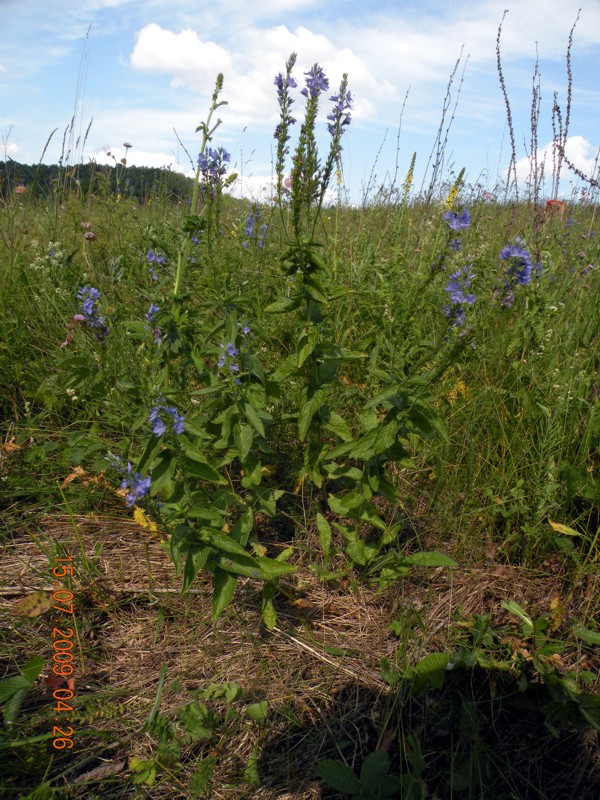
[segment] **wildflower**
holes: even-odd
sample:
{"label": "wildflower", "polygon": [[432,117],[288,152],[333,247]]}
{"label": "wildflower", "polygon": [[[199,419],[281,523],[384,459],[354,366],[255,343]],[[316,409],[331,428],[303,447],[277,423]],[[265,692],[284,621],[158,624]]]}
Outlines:
{"label": "wildflower", "polygon": [[443,306],[442,311],[448,319],[451,326],[460,326],[464,324],[466,320],[466,307],[475,303],[476,299],[474,295],[468,291],[470,288],[475,276],[471,271],[472,264],[468,264],[451,275],[448,284],[443,290],[449,294],[450,305]]}
{"label": "wildflower", "polygon": [[27,187],[23,185],[19,185],[15,187],[15,193],[18,195],[24,195],[27,191]]}
{"label": "wildflower", "polygon": [[154,317],[160,310],[160,306],[156,305],[157,304],[152,303],[149,308],[147,313],[145,315],[146,320],[147,318],[148,323],[152,323]]}
{"label": "wildflower", "polygon": [[86,230],[84,233],[84,239],[91,241],[96,240],[97,236],[94,232],[90,230]]}
{"label": "wildflower", "polygon": [[239,372],[240,367],[235,359],[239,356],[239,348],[236,347],[234,343],[230,342],[224,344],[220,344],[221,354],[217,362],[217,368],[222,369],[227,366],[228,370],[232,373]]}
{"label": "wildflower", "polygon": [[451,240],[450,239],[449,245],[450,249],[454,251],[460,251],[462,248],[462,241],[460,237],[458,237]]}
{"label": "wildflower", "polygon": [[326,91],[329,87],[329,82],[324,73],[323,69],[316,63],[308,72],[304,73],[306,78],[305,82],[306,86],[301,90],[301,94],[306,97],[314,98],[318,96],[321,91]]}
{"label": "wildflower", "polygon": [[146,254],[146,258],[147,262],[151,263],[155,263],[161,265],[166,265],[166,259],[164,255],[159,251],[155,252],[151,249],[149,249]]}
{"label": "wildflower", "polygon": [[154,435],[158,437],[162,436],[167,430],[167,423],[164,416],[171,417],[174,434],[178,435],[184,432],[185,428],[184,421],[184,417],[180,415],[175,406],[167,405],[165,398],[160,395],[157,401],[150,411],[149,420],[151,424]]}
{"label": "wildflower", "polygon": [[125,500],[127,507],[131,507],[138,501],[147,496],[151,488],[151,476],[142,477],[141,473],[137,472],[133,473],[133,467],[128,461],[126,470],[128,477],[124,478],[121,484],[121,489],[131,489]]}
{"label": "wildflower", "polygon": [[449,211],[444,214],[442,218],[448,225],[451,230],[456,231],[467,229],[470,225],[471,221],[471,217],[469,211],[464,207],[460,212],[454,211]]}
{"label": "wildflower", "polygon": [[534,267],[529,252],[525,249],[523,241],[517,237],[512,245],[509,245],[503,248],[500,254],[500,260],[509,262],[507,267],[506,278],[509,283],[514,284],[526,285],[530,283]]}
{"label": "wildflower", "polygon": [[227,170],[227,164],[231,159],[231,155],[222,147],[215,149],[208,147],[205,152],[201,152],[198,157],[197,164],[207,183],[214,185],[220,185],[223,178]]}
{"label": "wildflower", "polygon": [[73,315],[73,320],[79,322],[84,322],[90,328],[96,329],[96,336],[99,340],[103,340],[108,333],[108,329],[105,323],[105,318],[98,315],[96,308],[96,303],[99,299],[102,293],[96,288],[85,285],[77,293],[77,299],[81,301],[81,313]]}

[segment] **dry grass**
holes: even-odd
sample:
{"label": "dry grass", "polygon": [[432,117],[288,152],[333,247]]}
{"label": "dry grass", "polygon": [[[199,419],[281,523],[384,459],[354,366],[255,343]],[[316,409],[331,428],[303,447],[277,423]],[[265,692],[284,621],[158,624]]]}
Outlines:
{"label": "dry grass", "polygon": [[[74,582],[80,650],[76,651],[79,722],[74,725],[75,749],[57,759],[72,797],[136,797],[127,763],[130,757],[149,758],[156,744],[142,729],[157,696],[161,666],[168,667],[160,711],[173,720],[195,691],[215,684],[238,683],[243,691],[241,706],[266,699],[270,713],[262,728],[242,714],[224,723],[216,740],[184,749],[183,761],[191,765],[209,754],[217,760],[209,797],[219,800],[250,797],[305,800],[327,796],[320,783],[312,780],[318,760],[343,756],[355,767],[385,732],[384,716],[391,709],[388,685],[381,679],[380,660],[393,657],[399,641],[388,629],[391,621],[409,617],[415,622],[404,645],[412,661],[448,645],[448,633],[459,612],[465,618],[490,611],[498,624],[508,620],[500,602],[511,599],[526,604],[533,614],[554,611],[558,628],[568,618],[589,619],[591,604],[598,598],[598,578],[589,576],[578,586],[569,586],[558,564],[539,572],[494,564],[479,569],[418,572],[382,593],[327,587],[302,565],[277,598],[278,624],[271,632],[260,626],[260,586],[249,581],[242,584],[234,603],[214,625],[211,621],[211,587],[203,581],[182,597],[168,554],[160,547],[160,537],[124,517],[40,517],[35,537],[18,530],[4,546],[0,566],[0,620],[4,628],[3,673],[11,674],[33,656],[52,657],[52,623],[48,612],[30,620],[12,615],[14,601],[40,588],[52,590],[49,560],[58,545],[74,556],[78,572]],[[173,773],[138,795],[149,798],[189,798],[183,776]],[[565,667],[599,671],[589,651],[573,647],[563,657]],[[42,713],[52,698],[41,680],[25,708]],[[241,777],[254,749],[258,754],[260,786],[245,785]],[[597,741],[591,736],[587,763],[597,751]],[[337,747],[343,738],[352,742],[352,749]]]}

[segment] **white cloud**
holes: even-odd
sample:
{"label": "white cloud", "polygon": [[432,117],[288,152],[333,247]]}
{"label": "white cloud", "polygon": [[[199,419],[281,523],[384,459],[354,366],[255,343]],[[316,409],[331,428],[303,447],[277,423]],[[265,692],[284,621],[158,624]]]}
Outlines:
{"label": "white cloud", "polygon": [[130,63],[134,69],[149,72],[167,73],[172,75],[172,85],[177,86],[185,85],[205,93],[211,91],[217,72],[232,71],[232,58],[225,48],[211,41],[203,42],[195,31],[185,30],[177,34],[152,22],[138,32],[135,46],[130,58]]}
{"label": "white cloud", "polygon": [[[594,146],[581,135],[573,135],[567,139],[565,147],[565,154],[568,160],[582,173],[588,177],[592,177],[598,168],[598,158],[599,148]],[[550,142],[537,150],[538,169],[543,165],[543,170],[546,181],[552,180],[555,159],[559,156],[554,151],[554,143]],[[516,166],[517,178],[520,183],[527,181],[532,173],[531,157],[527,156],[518,160]],[[568,167],[564,163],[560,172],[562,181],[570,175],[576,183],[579,179],[569,171]]]}

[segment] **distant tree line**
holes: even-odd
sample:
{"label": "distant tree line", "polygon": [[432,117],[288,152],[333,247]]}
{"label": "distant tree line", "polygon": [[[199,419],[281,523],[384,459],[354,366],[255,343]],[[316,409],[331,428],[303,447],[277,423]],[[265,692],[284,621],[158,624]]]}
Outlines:
{"label": "distant tree line", "polygon": [[26,193],[41,197],[48,197],[73,192],[81,194],[114,195],[119,194],[145,202],[153,197],[167,197],[172,200],[182,201],[191,196],[193,180],[180,173],[164,168],[142,167],[119,164],[115,165],[100,165],[92,163],[65,166],[40,164],[34,165],[25,165],[9,159],[8,161],[0,161],[0,196],[5,198],[19,187],[25,187]]}

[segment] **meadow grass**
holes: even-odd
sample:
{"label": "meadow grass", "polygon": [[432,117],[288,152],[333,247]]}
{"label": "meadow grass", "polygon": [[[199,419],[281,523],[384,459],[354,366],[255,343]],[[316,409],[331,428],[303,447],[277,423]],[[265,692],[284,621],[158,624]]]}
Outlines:
{"label": "meadow grass", "polygon": [[[290,129],[288,99],[292,61],[279,82],[278,206],[227,197],[227,158],[207,145],[216,135],[208,117],[189,205],[158,194],[143,203],[106,184],[42,195],[21,190],[7,173],[0,217],[2,467],[4,674],[9,680],[35,656],[52,657],[52,628],[43,599],[52,593],[53,567],[68,552],[74,558],[76,702],[72,750],[52,749],[49,680],[23,695],[20,713],[5,682],[4,783],[5,797],[307,797],[346,796],[424,798],[597,796],[599,705],[597,696],[600,388],[600,260],[595,203],[568,202],[566,219],[541,214],[535,202],[498,202],[466,187],[461,177],[422,198],[406,191],[353,206],[321,204],[336,164],[348,102],[343,85],[333,107],[330,151],[318,161],[313,133],[323,78],[316,68],[307,77],[307,123],[292,156],[289,193],[283,181]],[[42,589],[37,608],[16,612],[12,603]]]}

